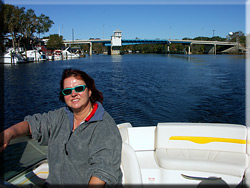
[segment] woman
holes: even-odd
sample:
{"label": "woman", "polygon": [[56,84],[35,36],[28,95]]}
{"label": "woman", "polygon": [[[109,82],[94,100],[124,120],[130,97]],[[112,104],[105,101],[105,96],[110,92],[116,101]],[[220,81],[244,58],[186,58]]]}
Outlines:
{"label": "woman", "polygon": [[2,134],[4,134],[4,142],[1,146],[0,150],[6,148],[10,140],[19,136],[31,134],[33,138],[37,140],[42,145],[48,145],[48,153],[49,175],[46,181],[47,185],[100,185],[113,186],[120,185],[122,180],[122,174],[120,169],[121,155],[121,147],[122,143],[119,131],[113,119],[104,109],[102,105],[103,98],[102,93],[96,89],[94,80],[84,72],[77,70],[67,69],[62,73],[60,99],[68,106],[42,114],[36,114],[32,116],[26,116],[23,122],[17,124],[5,130]]}

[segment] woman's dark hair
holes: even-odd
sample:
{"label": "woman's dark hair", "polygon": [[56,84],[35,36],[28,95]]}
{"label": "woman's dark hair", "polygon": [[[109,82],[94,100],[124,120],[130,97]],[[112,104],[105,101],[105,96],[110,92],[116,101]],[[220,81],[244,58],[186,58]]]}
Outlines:
{"label": "woman's dark hair", "polygon": [[98,91],[95,86],[95,81],[86,73],[82,71],[74,69],[65,69],[62,74],[62,77],[60,83],[60,88],[61,90],[59,95],[59,99],[63,102],[65,102],[64,97],[64,96],[61,91],[64,89],[64,80],[67,78],[71,77],[75,77],[76,79],[83,80],[86,84],[88,89],[92,91],[92,93],[90,99],[91,103],[93,104],[97,101],[101,103],[103,102],[103,96],[102,92]]}

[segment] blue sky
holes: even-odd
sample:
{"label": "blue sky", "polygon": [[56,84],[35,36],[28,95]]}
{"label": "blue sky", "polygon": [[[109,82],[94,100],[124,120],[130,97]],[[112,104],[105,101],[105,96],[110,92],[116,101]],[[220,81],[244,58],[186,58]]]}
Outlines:
{"label": "blue sky", "polygon": [[47,34],[41,36],[47,36],[50,34],[60,34],[64,36],[64,39],[71,40],[73,35],[75,39],[80,39],[99,38],[110,39],[113,32],[117,29],[121,30],[124,39],[133,39],[137,37],[143,39],[181,39],[186,37],[194,38],[200,36],[210,37],[215,36],[226,37],[229,32],[241,31],[245,33],[246,25],[246,0],[211,0],[207,2],[202,0],[191,1],[177,0],[128,0],[124,1],[120,0],[80,0],[62,0],[58,1],[48,0],[5,0],[4,3],[11,4],[28,9],[33,9],[38,17],[42,13],[49,17],[55,23]]}

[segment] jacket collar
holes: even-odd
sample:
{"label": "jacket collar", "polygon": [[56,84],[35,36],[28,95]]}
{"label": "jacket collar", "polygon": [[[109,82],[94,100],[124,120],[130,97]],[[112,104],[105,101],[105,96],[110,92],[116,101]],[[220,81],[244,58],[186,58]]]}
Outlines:
{"label": "jacket collar", "polygon": [[[105,111],[101,103],[100,102],[96,102],[97,106],[97,108],[95,112],[89,120],[90,121],[85,121],[88,122],[91,123],[89,122],[99,121],[103,120],[104,113]],[[69,118],[71,131],[73,128],[74,116],[72,111],[67,105],[64,109],[68,116]],[[82,124],[85,123],[84,121]]]}

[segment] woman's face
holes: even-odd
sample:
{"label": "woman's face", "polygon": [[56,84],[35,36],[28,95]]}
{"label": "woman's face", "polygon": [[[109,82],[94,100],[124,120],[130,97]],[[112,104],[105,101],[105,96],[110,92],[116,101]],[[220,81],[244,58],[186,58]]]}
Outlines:
{"label": "woman's face", "polygon": [[[91,105],[90,98],[92,92],[86,87],[84,91],[80,92],[76,92],[75,90],[72,90],[72,93],[64,96],[65,102],[73,111],[79,111],[83,110]],[[69,88],[73,88],[80,85],[86,85],[86,84],[83,80],[79,79],[76,79],[76,78],[72,76],[73,77],[69,77],[64,80],[64,87],[63,89]]]}

